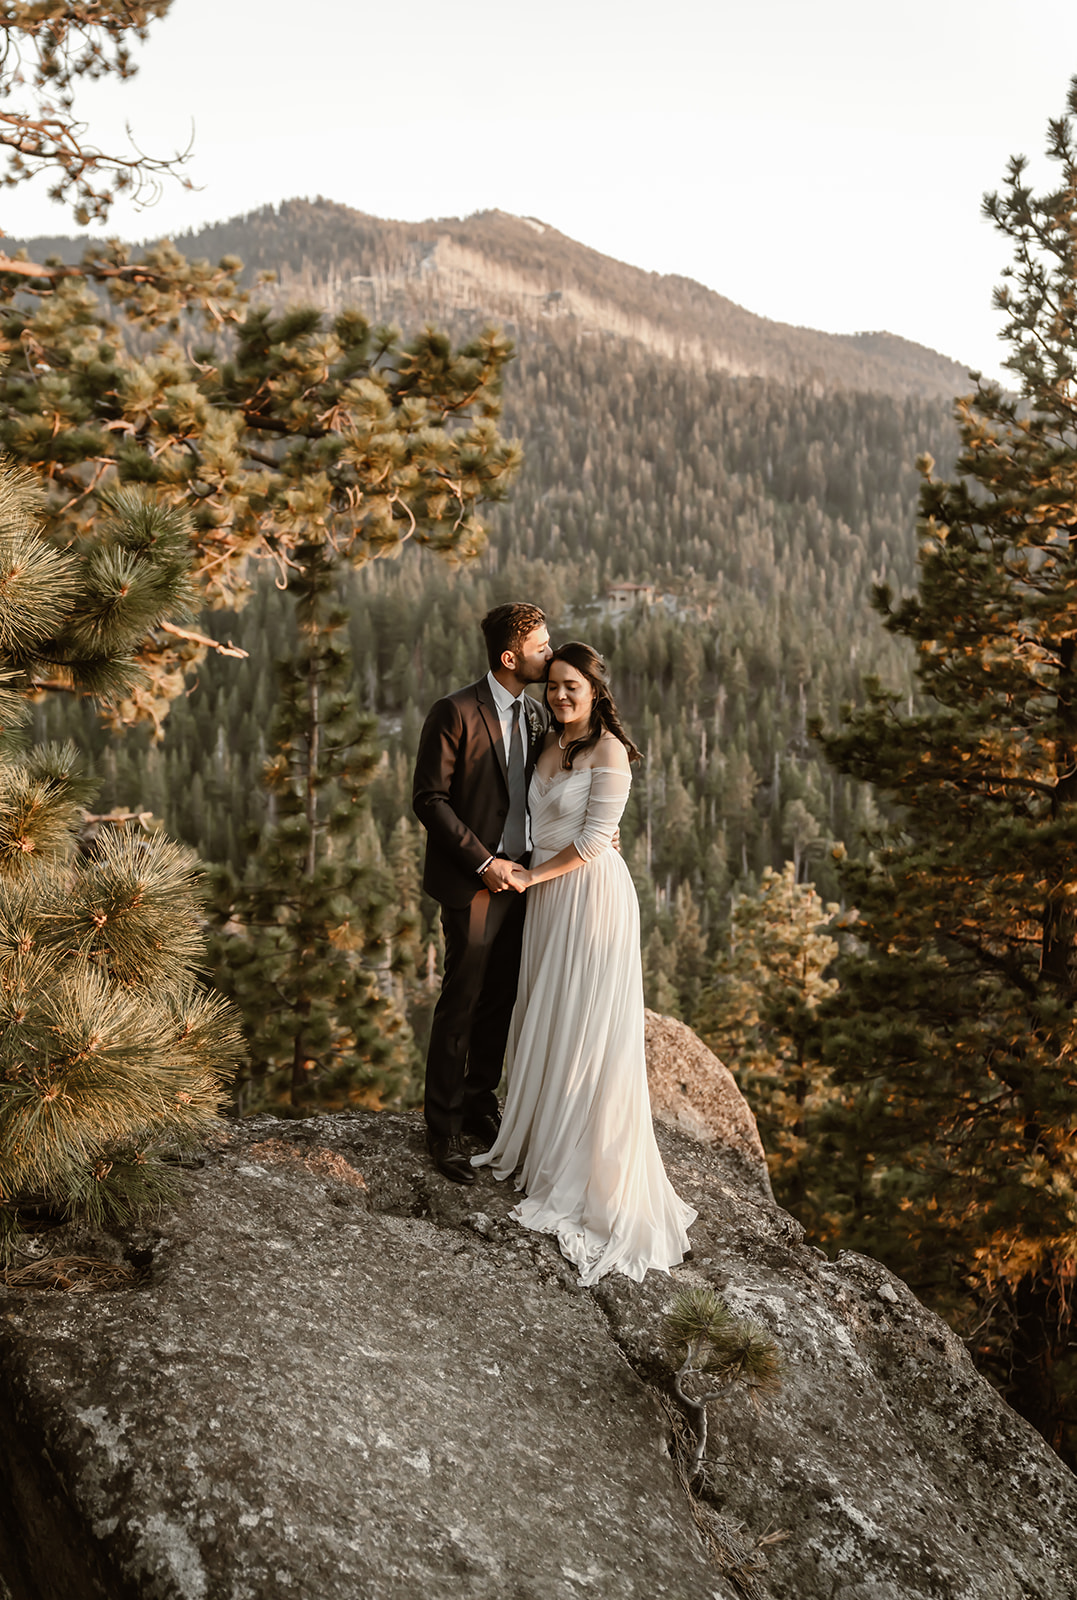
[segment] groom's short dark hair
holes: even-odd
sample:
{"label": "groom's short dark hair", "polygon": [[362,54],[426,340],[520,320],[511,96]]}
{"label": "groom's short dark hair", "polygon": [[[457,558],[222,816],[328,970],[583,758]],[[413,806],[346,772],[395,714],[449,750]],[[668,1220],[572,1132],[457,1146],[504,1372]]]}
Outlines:
{"label": "groom's short dark hair", "polygon": [[481,626],[485,637],[490,670],[495,671],[501,664],[501,656],[506,651],[518,653],[524,639],[532,632],[545,624],[546,618],[542,610],[533,604],[517,602],[505,604],[494,608],[482,619]]}

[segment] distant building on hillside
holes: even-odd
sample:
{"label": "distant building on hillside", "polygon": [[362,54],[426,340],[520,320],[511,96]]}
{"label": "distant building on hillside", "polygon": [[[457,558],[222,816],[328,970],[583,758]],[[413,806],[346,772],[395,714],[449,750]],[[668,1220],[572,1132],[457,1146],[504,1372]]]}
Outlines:
{"label": "distant building on hillside", "polygon": [[612,585],[607,591],[607,605],[611,614],[615,614],[632,609],[640,605],[651,605],[655,602],[656,592],[654,585],[627,583]]}
{"label": "distant building on hillside", "polygon": [[[594,614],[614,622],[627,621],[641,608],[657,611],[672,618],[683,619],[691,617],[702,621],[712,616],[714,600],[691,590],[692,598],[660,590],[656,585],[623,582],[608,586],[602,595],[596,594],[587,609],[594,608]],[[686,569],[686,577],[694,579],[694,569],[690,567]]]}

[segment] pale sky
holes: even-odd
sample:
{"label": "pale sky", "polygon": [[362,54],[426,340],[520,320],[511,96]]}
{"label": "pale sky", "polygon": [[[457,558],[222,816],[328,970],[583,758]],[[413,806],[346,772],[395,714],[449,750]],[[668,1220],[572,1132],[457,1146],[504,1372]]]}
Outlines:
{"label": "pale sky", "polygon": [[[174,0],[170,17],[153,29],[133,83],[89,86],[79,103],[99,140],[122,138],[126,119],[142,148],[163,154],[185,144],[194,122],[196,194],[171,186],[150,211],[117,206],[107,232],[152,239],[289,197],[321,195],[381,216],[415,220],[495,208],[539,218],[600,251],[645,268],[688,275],[764,316],[834,332],[888,329],[994,373],[1003,354],[990,297],[1009,247],[978,214],[983,190],[1000,186],[1009,154],[1029,154],[1041,179],[1047,118],[1062,113],[1069,77],[1077,72],[1077,7],[1072,0],[901,0],[544,0],[392,0],[375,5],[359,0]],[[78,231],[39,181],[0,193],[0,225],[10,235]]]}

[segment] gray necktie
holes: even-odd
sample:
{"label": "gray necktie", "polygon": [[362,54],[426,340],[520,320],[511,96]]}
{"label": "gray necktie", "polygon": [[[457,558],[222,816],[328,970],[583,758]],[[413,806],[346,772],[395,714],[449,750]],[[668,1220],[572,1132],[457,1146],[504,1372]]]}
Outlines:
{"label": "gray necktie", "polygon": [[503,850],[506,856],[517,859],[523,855],[526,849],[526,795],[525,760],[521,726],[522,705],[518,699],[513,705],[513,717],[510,734],[507,767],[509,806],[503,837]]}

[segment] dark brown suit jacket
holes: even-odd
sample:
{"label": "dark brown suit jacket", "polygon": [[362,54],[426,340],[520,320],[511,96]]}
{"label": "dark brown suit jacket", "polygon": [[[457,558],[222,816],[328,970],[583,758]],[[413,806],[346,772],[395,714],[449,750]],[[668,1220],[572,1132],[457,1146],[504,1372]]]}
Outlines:
{"label": "dark brown suit jacket", "polygon": [[[432,897],[448,907],[466,907],[482,886],[477,874],[484,861],[497,850],[509,808],[506,757],[497,710],[486,677],[439,700],[430,711],[420,737],[413,784],[413,810],[428,832],[423,887]],[[526,775],[529,782],[549,719],[547,708],[525,695],[524,708],[527,727]]]}

